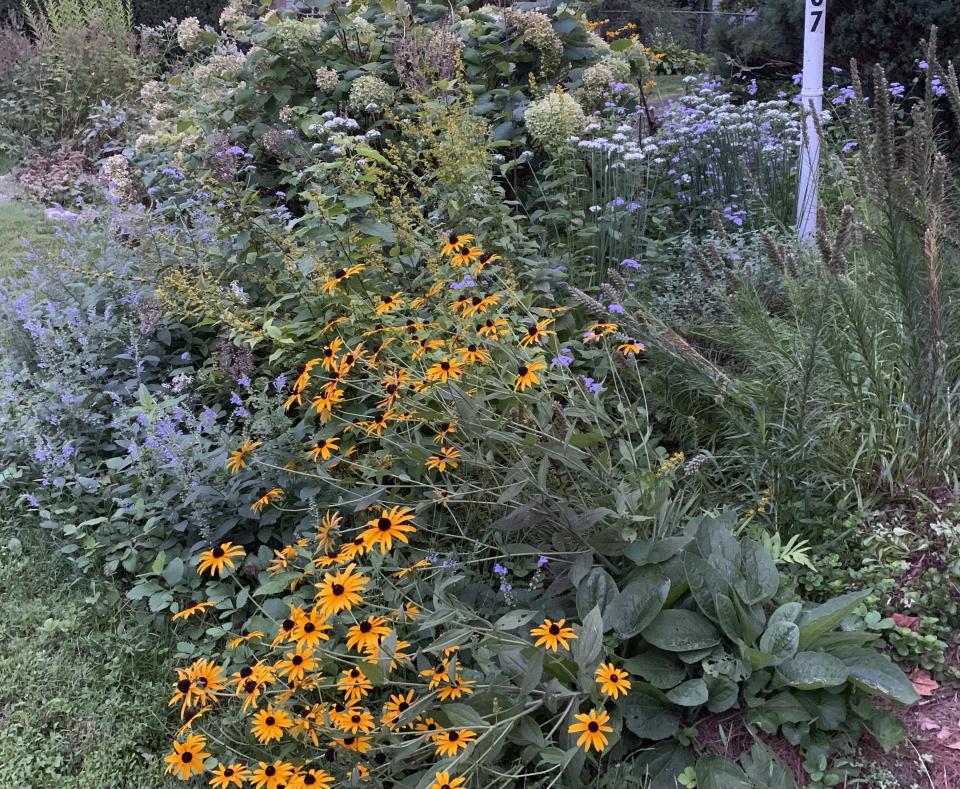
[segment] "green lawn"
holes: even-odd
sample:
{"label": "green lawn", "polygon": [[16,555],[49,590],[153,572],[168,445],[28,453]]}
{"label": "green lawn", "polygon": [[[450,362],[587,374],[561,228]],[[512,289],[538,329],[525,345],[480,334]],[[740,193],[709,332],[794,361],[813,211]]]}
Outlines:
{"label": "green lawn", "polygon": [[5,272],[14,260],[23,255],[23,239],[27,238],[32,245],[50,245],[56,240],[52,228],[45,220],[43,209],[18,201],[0,204],[0,273]]}
{"label": "green lawn", "polygon": [[[163,755],[168,745],[165,729],[166,701],[170,686],[167,641],[140,624],[124,603],[92,602],[90,581],[80,578],[54,550],[51,538],[34,523],[18,527],[0,526],[0,733],[0,787],[31,789],[154,789],[169,784],[162,775]],[[101,588],[110,582],[98,579]]]}

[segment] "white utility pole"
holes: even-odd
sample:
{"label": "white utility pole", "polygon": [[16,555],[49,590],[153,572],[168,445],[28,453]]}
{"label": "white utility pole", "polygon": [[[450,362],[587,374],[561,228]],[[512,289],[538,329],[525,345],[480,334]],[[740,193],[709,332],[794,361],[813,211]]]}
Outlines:
{"label": "white utility pole", "polygon": [[816,128],[815,118],[822,113],[824,52],[827,0],[806,0],[806,9],[804,19],[804,44],[801,101],[805,122],[805,128],[801,144],[799,181],[797,203],[797,235],[802,240],[809,240],[815,235],[817,220],[819,166],[820,154],[820,141]]}

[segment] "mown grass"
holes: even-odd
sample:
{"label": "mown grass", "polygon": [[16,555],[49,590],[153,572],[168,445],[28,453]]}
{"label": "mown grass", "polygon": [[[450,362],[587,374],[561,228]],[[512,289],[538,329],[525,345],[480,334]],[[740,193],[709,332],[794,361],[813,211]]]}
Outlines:
{"label": "mown grass", "polygon": [[156,635],[121,602],[109,605],[91,602],[91,581],[82,579],[55,551],[51,539],[34,525],[0,525],[0,725],[0,786],[4,789],[156,789],[172,785],[162,774],[164,752],[168,746],[164,699],[169,690],[169,649],[166,639]]}
{"label": "mown grass", "polygon": [[24,238],[32,245],[48,246],[55,243],[56,239],[53,227],[46,221],[42,209],[20,201],[14,201],[0,204],[0,275],[7,273],[15,260],[24,258]]}

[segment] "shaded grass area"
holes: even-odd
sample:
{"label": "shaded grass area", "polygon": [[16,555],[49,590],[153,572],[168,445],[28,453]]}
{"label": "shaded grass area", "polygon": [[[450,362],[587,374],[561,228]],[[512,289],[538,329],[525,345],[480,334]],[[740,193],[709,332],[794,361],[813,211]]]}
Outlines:
{"label": "shaded grass area", "polygon": [[54,244],[56,239],[52,226],[46,222],[43,210],[27,203],[14,201],[0,204],[0,275],[8,273],[14,261],[23,258],[25,250],[23,242],[25,238],[31,245],[48,247]]}
{"label": "shaded grass area", "polygon": [[163,754],[168,746],[165,700],[169,693],[169,649],[166,639],[150,632],[123,603],[92,603],[90,581],[77,577],[74,570],[54,551],[50,537],[31,524],[21,528],[0,524],[0,755],[0,786],[4,789],[155,789],[173,784],[162,776]]}

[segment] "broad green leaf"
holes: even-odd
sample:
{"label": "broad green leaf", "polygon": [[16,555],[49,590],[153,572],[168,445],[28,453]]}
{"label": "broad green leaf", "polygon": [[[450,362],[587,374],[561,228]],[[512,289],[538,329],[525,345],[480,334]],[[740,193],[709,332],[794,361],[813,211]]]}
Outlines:
{"label": "broad green leaf", "polygon": [[768,627],[761,637],[759,645],[761,651],[770,655],[774,658],[774,666],[787,659],[792,657],[797,653],[800,635],[799,628],[795,624],[785,621],[779,621]]}
{"label": "broad green leaf", "polygon": [[712,647],[719,643],[719,635],[711,621],[699,613],[682,609],[668,609],[660,612],[655,618],[642,632],[643,638],[652,645],[670,652],[685,652]]}
{"label": "broad green leaf", "polygon": [[890,751],[898,746],[904,740],[906,732],[903,722],[898,718],[890,713],[878,710],[874,716],[867,723],[867,727],[884,751]]}
{"label": "broad green leaf", "polygon": [[757,726],[767,733],[772,734],[785,724],[792,724],[810,721],[816,716],[807,711],[791,691],[783,691],[771,697],[748,711],[748,721]]}
{"label": "broad green leaf", "polygon": [[739,687],[736,682],[726,677],[708,676],[705,680],[708,691],[707,709],[713,713],[720,713],[732,708],[737,705],[739,694]]}
{"label": "broad green leaf", "polygon": [[876,651],[868,648],[851,646],[837,648],[832,653],[847,666],[849,674],[848,681],[869,693],[883,696],[902,705],[911,705],[920,699],[906,675],[890,659]]}
{"label": "broad green leaf", "polygon": [[514,630],[532,621],[536,616],[538,612],[524,609],[516,609],[500,617],[493,625],[493,629],[499,631],[509,631]]}
{"label": "broad green leaf", "polygon": [[846,665],[839,659],[827,653],[806,651],[798,653],[793,657],[786,660],[778,666],[778,671],[788,685],[803,690],[813,690],[840,685],[847,681],[848,671]]}
{"label": "broad green leaf", "polygon": [[699,706],[706,703],[709,695],[706,683],[703,679],[698,678],[688,680],[667,692],[667,696],[671,702],[680,706],[689,707]]}
{"label": "broad green leaf", "polygon": [[182,579],[184,575],[185,567],[183,560],[179,557],[174,557],[167,565],[162,572],[162,576],[167,584],[171,586],[177,585]]}
{"label": "broad green leaf", "polygon": [[465,704],[457,703],[449,703],[442,706],[441,713],[446,716],[450,726],[459,727],[483,729],[487,724],[483,717],[471,707]]}
{"label": "broad green leaf", "polygon": [[697,530],[695,541],[701,557],[709,564],[716,569],[727,583],[733,583],[739,575],[741,560],[740,546],[731,534],[729,528],[717,519],[706,516]]}
{"label": "broad green leaf", "polygon": [[674,687],[684,680],[686,676],[686,669],[673,654],[656,649],[652,647],[648,648],[623,662],[623,668],[632,674],[641,677],[655,687],[664,690]]}
{"label": "broad green leaf", "polygon": [[701,611],[712,620],[718,621],[718,615],[715,599],[717,595],[727,594],[729,585],[721,573],[692,550],[687,550],[682,554],[684,571],[689,588]]}
{"label": "broad green leaf", "polygon": [[767,788],[774,789],[796,789],[796,782],[792,771],[768,748],[759,739],[755,739],[750,753],[742,755],[740,761],[744,770],[755,789]]}
{"label": "broad green leaf", "polygon": [[771,614],[768,623],[768,627],[779,621],[786,621],[796,623],[802,613],[802,604],[798,602],[790,602],[782,605]]}
{"label": "broad green leaf", "polygon": [[746,539],[741,542],[741,573],[735,584],[736,589],[741,599],[748,605],[765,602],[773,598],[779,588],[780,575],[772,559],[760,543],[750,539]]}
{"label": "broad green leaf", "polygon": [[755,789],[747,776],[739,766],[725,757],[714,755],[708,755],[698,758],[696,765],[697,789]]}
{"label": "broad green leaf", "polygon": [[651,748],[642,750],[637,757],[635,763],[639,772],[649,777],[649,789],[677,789],[677,777],[688,767],[692,767],[694,763],[694,757],[691,749],[673,741],[659,743]]}
{"label": "broad green leaf", "polygon": [[642,739],[661,740],[671,737],[678,731],[681,718],[680,711],[664,701],[634,688],[621,704],[625,725],[629,730]]}
{"label": "broad green leaf", "polygon": [[582,620],[593,608],[599,607],[602,613],[619,593],[616,584],[610,575],[601,568],[593,568],[579,584],[577,590],[577,610]]}
{"label": "broad green leaf", "polygon": [[604,618],[606,627],[614,627],[622,638],[630,638],[644,629],[660,611],[669,591],[670,580],[658,573],[650,571],[628,584],[611,603]]}
{"label": "broad green leaf", "polygon": [[601,653],[603,646],[603,620],[599,606],[595,606],[584,618],[578,638],[572,642],[572,654],[578,665],[583,669],[592,667]]}
{"label": "broad green leaf", "polygon": [[869,591],[859,591],[845,594],[819,605],[802,615],[799,622],[800,634],[799,649],[804,650],[813,645],[818,637],[837,627],[847,615],[853,611],[859,604],[869,596]]}

